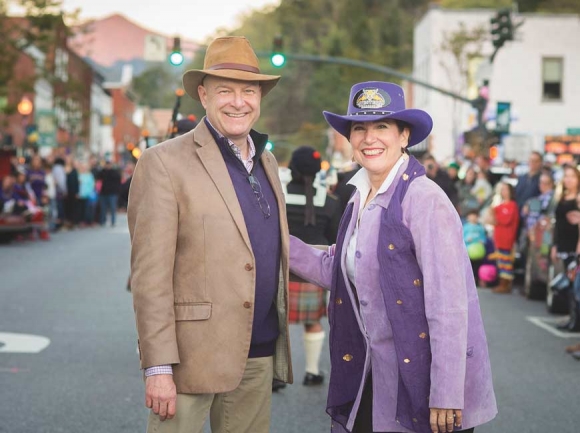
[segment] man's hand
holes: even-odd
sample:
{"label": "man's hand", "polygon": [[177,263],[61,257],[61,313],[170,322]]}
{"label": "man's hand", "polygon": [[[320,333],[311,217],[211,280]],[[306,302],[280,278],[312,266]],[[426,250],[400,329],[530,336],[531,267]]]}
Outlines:
{"label": "man's hand", "polygon": [[159,415],[160,420],[171,419],[175,416],[176,410],[176,387],[171,374],[161,374],[147,377],[146,380],[146,397],[145,399],[146,407],[150,408],[155,414]]}
{"label": "man's hand", "polygon": [[430,422],[431,428],[433,433],[438,433],[453,432],[455,426],[460,427],[462,424],[462,410],[456,409],[448,409],[430,408]]}

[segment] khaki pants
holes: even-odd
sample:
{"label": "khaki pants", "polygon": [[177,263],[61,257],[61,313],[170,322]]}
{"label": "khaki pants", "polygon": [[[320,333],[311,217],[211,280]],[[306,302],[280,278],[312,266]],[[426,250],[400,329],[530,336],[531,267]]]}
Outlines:
{"label": "khaki pants", "polygon": [[202,433],[204,425],[209,413],[212,433],[269,433],[273,371],[273,357],[249,358],[240,385],[231,392],[216,394],[177,394],[176,415],[172,420],[159,421],[159,416],[150,411],[148,422],[147,433]]}

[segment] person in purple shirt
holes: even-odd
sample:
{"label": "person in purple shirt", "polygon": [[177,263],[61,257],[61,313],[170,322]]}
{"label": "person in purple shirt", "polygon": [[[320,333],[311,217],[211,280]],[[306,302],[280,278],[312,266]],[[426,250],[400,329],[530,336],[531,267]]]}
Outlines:
{"label": "person in purple shirt", "polygon": [[492,420],[497,413],[487,344],[474,277],[462,235],[462,225],[456,210],[442,189],[426,176],[425,169],[406,149],[427,139],[432,127],[432,118],[422,110],[406,109],[403,91],[396,83],[366,82],[354,85],[351,90],[347,116],[324,112],[327,123],[351,142],[355,161],[363,167],[349,182],[357,188],[343,215],[335,245],[326,248],[309,246],[293,236],[290,245],[290,268],[294,275],[330,289],[329,312],[331,373],[327,406],[333,432],[367,433],[372,432],[432,432],[473,431],[474,427]]}
{"label": "person in purple shirt", "polygon": [[29,170],[27,170],[26,175],[28,181],[34,193],[37,205],[42,207],[43,203],[43,198],[45,195],[46,182],[45,181],[46,174],[42,167],[43,166],[43,162],[40,156],[36,155],[32,158]]}

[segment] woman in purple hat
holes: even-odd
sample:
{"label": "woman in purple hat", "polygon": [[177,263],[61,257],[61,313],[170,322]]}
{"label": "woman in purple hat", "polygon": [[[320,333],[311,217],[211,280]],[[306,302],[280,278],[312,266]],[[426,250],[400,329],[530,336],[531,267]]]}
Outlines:
{"label": "woman in purple hat", "polygon": [[432,118],[422,110],[406,109],[403,91],[398,85],[382,82],[364,82],[352,87],[346,116],[324,112],[327,122],[350,141],[356,162],[363,167],[350,181],[356,188],[341,221],[336,244],[326,250],[314,248],[295,238],[291,238],[291,270],[296,275],[331,290],[329,306],[331,371],[327,411],[332,418],[332,431],[361,433],[380,432],[437,432],[468,431],[494,418],[497,412],[487,345],[474,278],[462,236],[462,227],[458,214],[444,192],[425,176],[425,169],[406,149],[427,139],[432,127]]}

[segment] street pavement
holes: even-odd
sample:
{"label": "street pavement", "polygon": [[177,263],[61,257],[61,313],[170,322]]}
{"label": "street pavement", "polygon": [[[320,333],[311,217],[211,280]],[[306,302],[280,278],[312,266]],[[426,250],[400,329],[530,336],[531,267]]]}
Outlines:
{"label": "street pavement", "polygon": [[[129,238],[123,214],[116,228],[92,228],[55,234],[50,242],[26,241],[0,247],[0,433],[107,433],[144,432],[147,414],[143,401],[144,386],[139,369],[131,296],[125,289],[129,268]],[[500,413],[494,421],[475,430],[479,433],[547,433],[580,433],[580,362],[563,352],[565,345],[580,341],[580,337],[556,332],[542,303],[526,300],[518,294],[496,295],[485,289],[480,289],[480,296],[490,348],[495,387]],[[293,360],[296,383],[273,395],[272,433],[329,432],[329,418],[325,413],[326,387],[305,387],[300,383],[305,372],[301,326],[291,326]],[[327,343],[323,352],[322,369],[329,371]]]}

